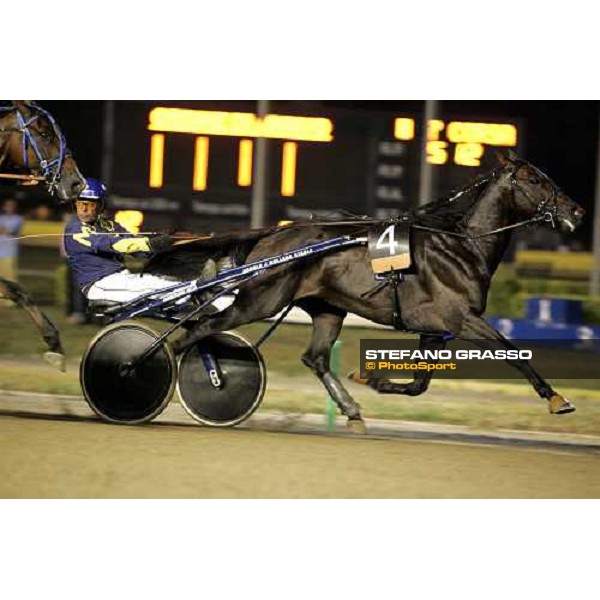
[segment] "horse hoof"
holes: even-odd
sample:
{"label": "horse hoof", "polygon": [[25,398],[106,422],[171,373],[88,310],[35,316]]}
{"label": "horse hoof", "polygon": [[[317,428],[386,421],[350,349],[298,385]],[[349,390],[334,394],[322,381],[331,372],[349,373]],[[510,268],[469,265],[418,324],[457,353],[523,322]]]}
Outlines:
{"label": "horse hoof", "polygon": [[66,370],[66,360],[64,354],[58,352],[46,351],[43,356],[44,360],[52,366],[59,369],[60,371],[65,372]]}
{"label": "horse hoof", "polygon": [[366,426],[364,420],[360,419],[349,419],[347,422],[347,426],[349,430],[353,433],[360,434],[366,434]]}
{"label": "horse hoof", "polygon": [[347,378],[352,381],[356,383],[364,385],[368,385],[369,381],[369,380],[365,378],[361,378],[359,372],[355,370],[355,371],[348,373]]}
{"label": "horse hoof", "polygon": [[552,414],[566,414],[570,413],[575,412],[576,408],[575,405],[560,395],[556,394],[549,398],[548,402],[549,412]]}

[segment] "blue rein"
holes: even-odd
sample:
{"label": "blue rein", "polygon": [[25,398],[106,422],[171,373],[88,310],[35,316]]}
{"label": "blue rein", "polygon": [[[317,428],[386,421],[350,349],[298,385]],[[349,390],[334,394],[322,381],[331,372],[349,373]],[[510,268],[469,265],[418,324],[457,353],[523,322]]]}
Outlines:
{"label": "blue rein", "polygon": [[[44,178],[45,178],[48,191],[52,194],[57,186],[60,179],[60,174],[65,160],[70,154],[66,146],[66,141],[57,123],[50,113],[37,105],[26,105],[33,111],[38,111],[35,115],[26,121],[16,106],[14,107],[0,107],[0,112],[10,112],[15,111],[19,128],[14,130],[22,133],[22,154],[24,167],[29,170],[28,149],[32,148],[37,159]],[[40,150],[36,140],[30,129],[31,125],[43,115],[51,123],[54,133],[59,141],[59,153],[57,157],[50,160],[46,159]]]}

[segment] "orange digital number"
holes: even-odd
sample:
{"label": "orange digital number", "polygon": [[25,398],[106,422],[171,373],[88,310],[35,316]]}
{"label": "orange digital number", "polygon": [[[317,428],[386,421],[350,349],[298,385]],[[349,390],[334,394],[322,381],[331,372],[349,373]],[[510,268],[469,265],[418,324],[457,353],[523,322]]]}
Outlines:
{"label": "orange digital number", "polygon": [[427,162],[434,164],[441,165],[446,163],[448,159],[448,150],[447,152],[448,143],[444,141],[429,141],[427,144]]}
{"label": "orange digital number", "polygon": [[477,143],[458,143],[455,148],[454,158],[454,162],[458,165],[474,167],[475,166],[480,166],[482,157],[484,153],[484,148],[483,144]]}
{"label": "orange digital number", "polygon": [[437,141],[440,139],[440,135],[445,127],[445,122],[437,119],[433,119],[428,121],[427,132],[427,139],[430,141]]}

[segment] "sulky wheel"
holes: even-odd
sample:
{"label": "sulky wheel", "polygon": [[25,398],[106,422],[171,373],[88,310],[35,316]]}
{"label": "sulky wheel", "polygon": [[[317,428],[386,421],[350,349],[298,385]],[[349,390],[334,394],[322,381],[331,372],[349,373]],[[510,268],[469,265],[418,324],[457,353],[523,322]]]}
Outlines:
{"label": "sulky wheel", "polygon": [[263,359],[258,350],[248,341],[236,333],[227,332],[208,336],[184,352],[179,359],[178,392],[183,406],[194,419],[211,426],[233,426],[247,419],[258,407],[263,397],[266,385],[266,372]]}
{"label": "sulky wheel", "polygon": [[125,424],[138,424],[152,420],[164,410],[172,395],[176,377],[176,363],[171,347],[165,343],[133,369],[127,369],[127,365],[139,358],[158,338],[158,334],[146,326],[137,323],[114,324],[99,332],[89,345],[80,365],[80,381],[86,399],[91,408],[104,420],[114,423]]}

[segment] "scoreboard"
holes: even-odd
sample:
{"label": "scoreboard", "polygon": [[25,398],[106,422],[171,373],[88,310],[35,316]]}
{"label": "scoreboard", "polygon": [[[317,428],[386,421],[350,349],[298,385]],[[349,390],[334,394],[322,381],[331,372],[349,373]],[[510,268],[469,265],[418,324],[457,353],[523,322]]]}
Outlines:
{"label": "scoreboard", "polygon": [[[270,224],[282,219],[299,220],[312,215],[333,214],[340,209],[381,218],[415,207],[417,201],[423,127],[421,115],[399,112],[333,110],[297,103],[279,109],[276,102],[271,113],[261,119],[255,113],[256,102],[134,102],[115,102],[114,132],[110,187],[112,206],[117,209],[141,211],[153,225],[192,229],[223,229],[249,226],[256,145],[258,138],[267,138],[267,219]],[[466,183],[476,175],[492,166],[493,148],[522,150],[523,126],[514,119],[445,118],[427,123],[427,160],[432,165],[434,186],[433,200]]]}

